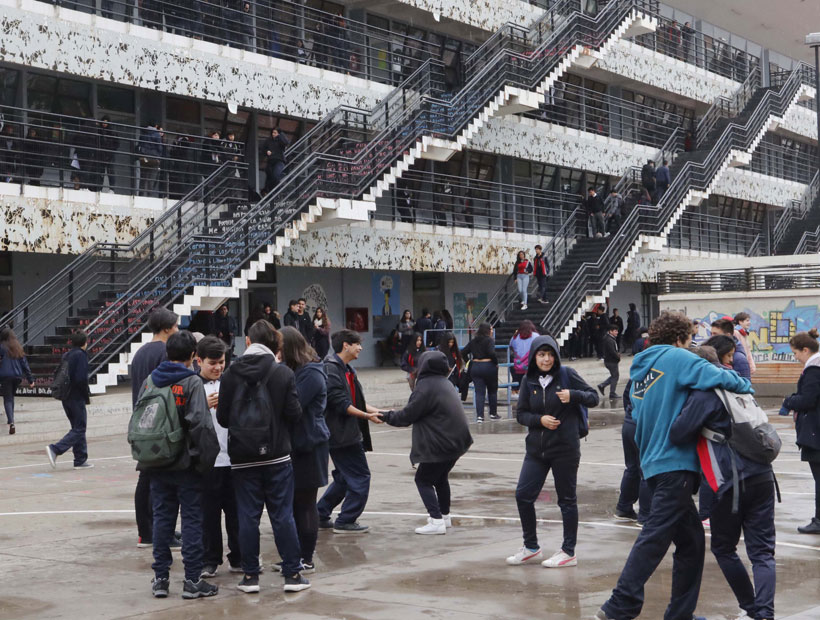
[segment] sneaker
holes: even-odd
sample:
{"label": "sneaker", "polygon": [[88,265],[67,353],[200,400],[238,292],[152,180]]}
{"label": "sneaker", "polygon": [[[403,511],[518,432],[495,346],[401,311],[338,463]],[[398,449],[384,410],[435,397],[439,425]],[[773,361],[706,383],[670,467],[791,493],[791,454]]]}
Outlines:
{"label": "sneaker", "polygon": [[616,509],[614,515],[614,519],[618,521],[625,521],[636,522],[638,521],[638,517],[637,513],[633,510],[623,511]]}
{"label": "sneaker", "polygon": [[702,525],[704,528],[705,529],[710,529],[710,519],[707,518],[707,519],[702,520]]}
{"label": "sneaker", "polygon": [[415,533],[422,535],[442,535],[446,534],[446,527],[443,519],[438,519],[428,518],[428,523],[422,527],[415,528]]}
{"label": "sneaker", "polygon": [[[271,567],[274,572],[281,573],[283,572],[282,567],[284,563],[280,561],[272,564]],[[305,568],[308,564],[303,561],[300,561],[300,572],[305,572]],[[315,568],[314,566],[310,572],[315,572]],[[312,562],[310,566],[313,566]]]}
{"label": "sneaker", "polygon": [[16,428],[14,424],[10,424],[9,427],[9,435],[14,435],[16,432]]}
{"label": "sneaker", "polygon": [[615,619],[609,617],[603,610],[604,609],[599,609],[598,611],[593,618],[593,620],[613,620]]}
{"label": "sneaker", "polygon": [[184,583],[182,595],[182,599],[194,599],[202,597],[208,597],[215,596],[218,592],[218,586],[207,582],[201,579],[196,582],[186,579]]}
{"label": "sneaker", "polygon": [[80,464],[77,464],[73,465],[74,469],[89,469],[94,467],[94,463],[85,462]]}
{"label": "sneaker", "polygon": [[333,520],[329,518],[325,518],[327,519],[321,519],[319,523],[319,528],[322,529],[332,529],[334,526]]}
{"label": "sneaker", "polygon": [[603,385],[599,384],[597,387],[597,388],[604,397],[605,395],[605,390]]}
{"label": "sneaker", "polygon": [[237,586],[237,589],[243,592],[248,593],[257,593],[260,591],[259,584],[259,580],[257,575],[252,576],[244,575],[242,581],[241,580]]}
{"label": "sneaker", "polygon": [[559,568],[577,566],[577,556],[570,556],[561,549],[552,556],[541,563],[544,568]]}
{"label": "sneaker", "polygon": [[521,306],[521,310],[527,310],[528,308],[527,304],[522,304]]}
{"label": "sneaker", "polygon": [[156,577],[152,579],[152,595],[156,598],[167,598],[169,591],[169,578],[156,578]]}
{"label": "sneaker", "polygon": [[360,525],[357,521],[352,523],[346,523],[342,524],[336,523],[333,528],[333,532],[339,534],[362,534],[368,532],[370,526]]}
{"label": "sneaker", "polygon": [[527,563],[531,561],[538,560],[542,557],[542,552],[540,548],[533,550],[527,549],[526,547],[522,547],[517,553],[506,558],[506,563],[509,565],[519,565]]}
{"label": "sneaker", "polygon": [[489,417],[492,420],[500,420],[501,418],[501,416],[497,414],[490,414]]}
{"label": "sneaker", "polygon": [[138,548],[150,548],[154,547],[152,541],[148,539],[144,539],[143,537],[138,537],[137,549]]}
{"label": "sneaker", "polygon": [[298,592],[310,588],[311,585],[309,581],[298,573],[291,576],[285,577],[285,582],[283,588],[285,592]]}
{"label": "sneaker", "polygon": [[218,565],[205,565],[202,570],[200,578],[212,578],[217,576],[218,570]]}
{"label": "sneaker", "polygon": [[447,515],[442,515],[442,517],[444,521],[445,527],[449,528],[453,527],[451,518],[449,514]]}
{"label": "sneaker", "polygon": [[229,570],[230,573],[236,573],[234,574],[243,573],[243,570],[241,566],[237,565],[230,565]]}
{"label": "sneaker", "polygon": [[646,519],[642,519],[638,518],[638,519],[635,523],[636,526],[640,528],[642,528],[644,527],[646,523]]}
{"label": "sneaker", "polygon": [[315,562],[307,562],[303,560],[301,564],[303,570],[299,571],[303,574],[311,574],[316,573]]}
{"label": "sneaker", "polygon": [[820,534],[820,520],[815,516],[808,525],[799,527],[797,528],[799,533],[806,534]]}
{"label": "sneaker", "polygon": [[56,461],[57,455],[49,444],[46,448],[46,453],[50,464],[52,469],[56,469]]}
{"label": "sneaker", "polygon": [[476,421],[476,423],[481,424],[484,422],[484,418],[482,417],[478,417]]}

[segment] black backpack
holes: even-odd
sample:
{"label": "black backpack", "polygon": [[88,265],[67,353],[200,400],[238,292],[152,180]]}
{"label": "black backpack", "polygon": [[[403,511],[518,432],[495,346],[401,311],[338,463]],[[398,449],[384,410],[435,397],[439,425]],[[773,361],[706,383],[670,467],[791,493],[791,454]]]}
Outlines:
{"label": "black backpack", "polygon": [[64,355],[54,375],[51,386],[51,393],[52,397],[60,401],[64,400],[68,397],[71,385],[67,357]]}
{"label": "black backpack", "polygon": [[242,380],[231,403],[231,417],[228,438],[228,452],[232,465],[237,465],[264,461],[270,459],[273,451],[273,407],[267,387],[267,378],[276,366],[275,363],[269,372],[256,383],[252,383]]}

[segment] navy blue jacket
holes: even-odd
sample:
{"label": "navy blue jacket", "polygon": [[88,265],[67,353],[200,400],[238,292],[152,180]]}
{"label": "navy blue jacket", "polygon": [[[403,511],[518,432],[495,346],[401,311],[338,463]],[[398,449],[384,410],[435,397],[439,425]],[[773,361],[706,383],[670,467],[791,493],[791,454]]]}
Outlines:
{"label": "navy blue jacket", "polygon": [[795,421],[797,438],[796,443],[801,448],[809,448],[815,450],[820,450],[820,366],[810,366],[805,368],[798,381],[796,393],[786,398],[783,403],[785,408],[796,412]]}
{"label": "navy blue jacket", "polygon": [[302,410],[302,415],[291,431],[291,444],[293,453],[310,452],[318,445],[328,442],[330,435],[324,416],[327,403],[327,378],[323,364],[319,362],[312,362],[295,369],[296,390]]}
{"label": "navy blue jacket", "polygon": [[63,359],[67,359],[70,384],[69,393],[65,400],[80,400],[84,402],[88,402],[90,397],[90,392],[88,380],[89,369],[88,358],[86,351],[78,347],[74,347],[69,352],[65,353]]}
{"label": "navy blue jacket", "polygon": [[736,349],[733,357],[732,368],[739,375],[744,378],[751,379],[751,371],[745,349],[741,341],[737,337],[733,337],[735,343]]}
{"label": "navy blue jacket", "polygon": [[18,359],[11,357],[7,349],[4,345],[0,345],[0,379],[7,378],[19,379],[25,376],[29,383],[33,383],[34,379],[25,356]]}
{"label": "navy blue jacket", "polygon": [[701,428],[706,428],[730,438],[732,429],[730,416],[720,398],[714,391],[692,390],[677,418],[671,426],[669,436],[672,443],[676,445],[685,445],[697,441],[703,476],[716,492],[718,496],[733,488],[732,461],[734,457],[739,481],[749,483],[769,481],[773,480],[772,465],[758,463],[745,458],[731,449],[728,445],[708,440],[701,435]]}

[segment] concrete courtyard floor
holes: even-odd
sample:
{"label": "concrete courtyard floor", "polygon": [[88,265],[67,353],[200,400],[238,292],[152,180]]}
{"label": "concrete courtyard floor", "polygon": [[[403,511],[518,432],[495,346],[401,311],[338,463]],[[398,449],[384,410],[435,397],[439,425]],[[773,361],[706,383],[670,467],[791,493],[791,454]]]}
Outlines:
{"label": "concrete courtyard floor", "polygon": [[[523,454],[524,429],[510,419],[471,427],[476,443],[452,472],[454,526],[445,536],[421,537],[412,532],[426,518],[415,488],[409,460],[410,429],[372,428],[375,451],[367,456],[373,473],[370,501],[361,521],[372,528],[368,535],[350,536],[321,532],[311,590],[285,596],[279,576],[267,567],[261,579],[262,593],[250,596],[235,589],[239,576],[222,571],[213,581],[221,586],[218,597],[194,601],[181,600],[182,564],[175,554],[170,597],[159,601],[150,596],[151,549],[137,549],[133,512],[133,491],[137,477],[123,433],[88,440],[93,470],[73,471],[69,454],[59,460],[56,472],[48,466],[42,442],[4,444],[0,450],[0,554],[4,574],[0,584],[0,619],[29,618],[180,618],[291,619],[324,618],[365,620],[545,618],[559,620],[591,617],[611,591],[639,530],[611,519],[623,466],[620,432],[621,410],[607,402],[593,412],[594,428],[583,445],[578,485],[580,520],[577,567],[552,571],[537,564],[509,568],[503,560],[522,544],[513,494]],[[791,420],[774,417],[785,446],[775,466],[784,501],[777,505],[777,618],[796,620],[820,619],[820,536],[801,536],[795,528],[807,522],[813,510],[813,484],[807,465],[799,461]],[[712,620],[735,618],[739,609],[708,548],[698,613]],[[548,555],[561,546],[560,516],[550,476],[538,505],[540,543]],[[643,619],[662,619],[671,584],[671,552],[647,585]],[[265,567],[278,560],[268,522],[262,521],[262,551]]]}

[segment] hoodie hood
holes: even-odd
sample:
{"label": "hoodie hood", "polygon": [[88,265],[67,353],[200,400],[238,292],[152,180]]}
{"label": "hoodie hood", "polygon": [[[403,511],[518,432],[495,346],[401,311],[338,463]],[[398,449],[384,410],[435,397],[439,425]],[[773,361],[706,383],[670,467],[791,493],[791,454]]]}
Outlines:
{"label": "hoodie hood", "polygon": [[248,383],[257,383],[267,376],[272,366],[276,364],[276,359],[270,349],[258,343],[255,343],[250,345],[243,355],[237,359],[233,361],[230,367],[230,371],[242,377]]}
{"label": "hoodie hood", "polygon": [[549,374],[555,375],[559,371],[561,366],[560,353],[560,349],[553,337],[546,335],[535,337],[531,345],[529,356],[529,363],[527,372],[527,376],[534,376],[540,374],[535,360],[537,351],[544,346],[550,347],[555,357],[555,362],[552,369]]}
{"label": "hoodie hood", "polygon": [[804,369],[811,367],[820,367],[820,352],[818,352],[809,357],[804,366]]}
{"label": "hoodie hood", "polygon": [[[661,356],[677,348],[672,345],[654,345],[645,349],[634,357],[630,370],[630,379],[634,382],[638,382],[644,379],[650,372]],[[680,349],[683,351],[689,351],[686,349]]]}
{"label": "hoodie hood", "polygon": [[431,350],[423,353],[419,358],[417,376],[417,380],[430,376],[442,376],[446,377],[450,372],[450,368],[445,354],[437,350]]}
{"label": "hoodie hood", "polygon": [[173,362],[165,360],[151,374],[153,382],[156,387],[165,387],[179,382],[188,377],[196,374],[193,369],[187,367],[183,364],[179,362]]}

